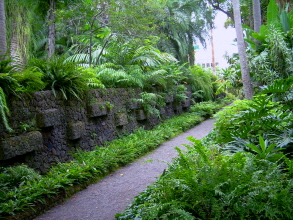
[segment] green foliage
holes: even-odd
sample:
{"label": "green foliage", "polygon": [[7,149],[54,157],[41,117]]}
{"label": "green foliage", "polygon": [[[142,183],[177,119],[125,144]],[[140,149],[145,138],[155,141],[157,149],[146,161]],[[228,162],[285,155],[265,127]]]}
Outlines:
{"label": "green foliage", "polygon": [[290,203],[292,196],[291,190],[293,183],[287,174],[282,172],[277,164],[266,160],[260,160],[255,155],[248,153],[238,153],[231,156],[225,156],[219,153],[217,148],[208,148],[202,145],[200,141],[190,138],[193,143],[185,154],[179,150],[179,158],[174,161],[159,179],[145,191],[135,198],[133,202],[122,215],[116,215],[116,219],[228,219],[288,219],[293,215]]}
{"label": "green foliage", "polygon": [[17,81],[13,76],[13,73],[2,73],[4,74],[0,74],[0,86],[3,90],[3,91],[7,96],[11,94],[16,94],[15,91],[18,87],[19,89],[19,85]]}
{"label": "green foliage", "polygon": [[251,60],[249,64],[253,79],[257,82],[257,85],[268,85],[272,83],[275,79],[286,78],[292,75],[293,70],[292,67],[292,48],[293,44],[292,31],[292,16],[293,10],[289,13],[288,7],[284,10],[280,10],[275,0],[271,0],[268,6],[267,15],[267,23],[262,25],[259,33],[252,33],[251,36],[255,39],[251,40],[247,40],[251,47],[249,60]]}
{"label": "green foliage", "polygon": [[45,84],[42,80],[43,75],[42,73],[37,71],[36,68],[28,68],[23,71],[24,72],[16,73],[12,74],[14,75],[10,75],[15,79],[16,79],[19,84],[19,87],[15,90],[17,91],[31,93],[29,92],[34,92],[42,90],[45,88]]}
{"label": "green foliage", "polygon": [[92,68],[88,68],[78,67],[77,70],[81,72],[82,76],[83,79],[88,87],[89,88],[105,88],[104,84],[98,79],[96,74],[96,70]]}
{"label": "green foliage", "polygon": [[237,101],[231,106],[227,107],[216,115],[216,132],[218,132],[218,136],[217,140],[221,143],[227,143],[231,141],[236,137],[244,139],[254,138],[265,133],[274,133],[278,134],[282,133],[284,127],[290,125],[290,115],[287,111],[282,109],[282,105],[279,103],[271,101],[271,97],[264,95],[254,97],[254,100],[249,100]]}
{"label": "green foliage", "polygon": [[98,79],[108,88],[125,88],[129,87],[136,88],[140,88],[144,87],[144,76],[142,71],[140,67],[138,66],[130,66],[129,69],[131,71],[127,72],[128,68],[124,68],[115,64],[111,63],[105,63],[96,68],[97,74]]}
{"label": "green foliage", "polygon": [[[34,203],[46,203],[46,199],[55,194],[68,189],[73,185],[90,183],[91,180],[100,178],[112,171],[132,161],[147,152],[155,148],[168,139],[172,138],[186,130],[203,121],[203,118],[199,117],[196,113],[186,113],[177,117],[169,119],[158,125],[151,130],[140,129],[129,135],[113,141],[109,143],[104,147],[97,147],[96,150],[89,152],[83,152],[79,151],[74,154],[75,160],[67,163],[60,163],[54,167],[45,175],[40,177],[30,169],[24,166],[8,168],[9,173],[19,173],[12,176],[10,182],[0,182],[0,192],[2,193],[0,199],[0,211],[1,215],[6,216],[14,213],[18,211],[33,208]],[[8,171],[0,174],[0,178],[9,178],[6,174]]]}
{"label": "green foliage", "polygon": [[8,116],[10,112],[6,102],[6,98],[4,92],[0,86],[0,113],[2,121],[4,126],[7,131],[12,131],[12,130],[9,125],[8,123],[7,116]]}
{"label": "green foliage", "polygon": [[231,56],[233,57],[226,56],[227,62],[230,64],[229,67],[220,70],[218,74],[218,82],[217,80],[218,85],[217,89],[215,93],[217,95],[223,92],[227,93],[231,93],[237,97],[241,97],[242,95],[242,89],[243,85],[241,77],[241,72],[240,67],[239,56],[237,55]]}
{"label": "green foliage", "polygon": [[195,91],[202,91],[201,96],[202,94],[203,99],[200,101],[208,101],[213,99],[214,95],[212,80],[212,73],[205,71],[202,67],[198,66],[192,66],[188,69],[190,70],[193,77],[194,82],[193,83],[191,86],[194,92]]}
{"label": "green foliage", "polygon": [[70,62],[64,62],[64,58],[53,57],[48,60],[36,59],[32,60],[30,65],[43,74],[43,78],[42,79],[46,85],[44,89],[52,90],[56,97],[56,91],[60,91],[64,99],[68,99],[69,94],[70,95],[78,99],[80,99],[83,94],[84,90],[88,89],[87,82],[87,76],[82,74],[82,71],[77,68],[79,67],[75,64]]}
{"label": "green foliage", "polygon": [[0,185],[7,189],[15,187],[19,187],[25,183],[31,181],[35,180],[39,180],[41,177],[42,176],[37,173],[31,168],[30,168],[26,165],[17,165],[19,166],[11,167],[1,168],[0,181]]}
{"label": "green foliage", "polygon": [[192,1],[188,0],[184,1],[173,0],[171,1],[166,1],[166,6],[164,11],[159,18],[160,31],[163,35],[158,43],[160,49],[173,55],[182,63],[190,62],[190,65],[194,65],[194,50],[193,45],[199,42],[205,46],[205,37],[212,24],[213,12],[207,5],[206,1]]}
{"label": "green foliage", "polygon": [[276,158],[276,156],[280,156],[279,158],[283,156],[282,154],[278,155],[276,155],[276,152],[282,150],[281,148],[276,148],[277,145],[275,144],[268,145],[268,140],[264,140],[263,137],[259,136],[259,146],[257,146],[253,144],[247,144],[247,145],[253,152],[257,153],[257,157],[261,159],[266,159],[268,160],[272,158],[272,157]]}
{"label": "green foliage", "polygon": [[139,99],[134,99],[134,101],[140,104],[145,112],[151,115],[156,115],[154,116],[160,117],[160,111],[155,107],[159,106],[163,106],[165,105],[164,101],[163,96],[153,93],[142,92],[141,94],[141,98]]}
{"label": "green foliage", "polygon": [[204,117],[211,116],[218,111],[218,109],[222,107],[222,105],[220,104],[216,104],[215,102],[209,101],[208,102],[204,102],[196,103],[192,106],[191,105],[190,111],[193,112],[194,112],[200,116]]}
{"label": "green foliage", "polygon": [[175,87],[173,91],[174,95],[174,102],[179,103],[187,98],[186,91],[187,89],[185,85],[179,85]]}
{"label": "green foliage", "polygon": [[1,75],[3,73],[10,73],[13,68],[13,67],[9,65],[12,61],[13,60],[8,59],[10,60],[1,60],[0,63],[0,71]]}

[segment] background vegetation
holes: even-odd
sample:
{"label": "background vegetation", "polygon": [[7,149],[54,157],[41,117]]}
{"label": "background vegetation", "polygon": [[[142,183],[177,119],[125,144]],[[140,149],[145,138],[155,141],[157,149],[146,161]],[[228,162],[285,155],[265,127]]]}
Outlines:
{"label": "background vegetation", "polygon": [[[243,99],[243,83],[239,54],[228,59],[230,67],[219,72],[218,77],[194,64],[194,45],[200,42],[204,45],[207,34],[212,27],[215,10],[223,11],[228,17],[226,25],[235,25],[231,1],[226,0],[135,0],[113,1],[85,0],[81,1],[69,0],[36,0],[8,1],[0,0],[0,114],[6,130],[11,131],[9,124],[9,111],[6,98],[21,92],[32,92],[48,89],[61,93],[65,99],[75,98],[81,99],[84,91],[91,88],[128,87],[143,88],[141,101],[145,108],[156,113],[152,106],[160,103],[160,95],[154,96],[153,90],[174,95],[176,101],[184,100],[186,86],[190,86],[195,101],[211,101],[225,92],[229,98],[235,95]],[[292,37],[293,17],[292,2],[284,0],[241,0],[240,5],[246,40],[246,52],[254,96],[251,100],[239,100],[216,115],[215,130],[201,142],[190,138],[194,143],[185,154],[179,150],[179,157],[154,185],[137,197],[131,206],[118,219],[277,219],[291,219],[291,210],[293,165],[292,160],[292,88],[293,84],[292,73]],[[64,189],[68,190],[72,185],[85,183],[101,176],[132,160],[160,143],[201,120],[200,116],[214,113],[214,103],[208,102],[191,107],[193,111],[171,122],[158,126],[158,130],[148,131],[139,130],[134,134],[92,152],[76,154],[74,161],[56,166],[46,176],[40,176],[31,169],[23,165],[12,168],[1,168],[0,181],[0,214],[9,215],[27,208],[34,202],[44,204]],[[257,31],[251,21],[256,19],[252,9],[255,3],[260,3],[262,24]],[[142,143],[142,137],[150,137]],[[130,147],[121,149],[121,144]]]}

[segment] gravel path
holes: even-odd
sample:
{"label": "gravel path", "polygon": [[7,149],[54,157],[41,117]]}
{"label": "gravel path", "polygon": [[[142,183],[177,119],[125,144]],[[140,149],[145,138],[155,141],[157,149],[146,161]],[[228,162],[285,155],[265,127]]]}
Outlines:
{"label": "gravel path", "polygon": [[149,154],[142,158],[120,169],[106,177],[97,183],[89,186],[84,190],[76,194],[62,204],[55,207],[36,219],[37,220],[113,220],[116,213],[121,213],[132,201],[135,196],[146,189],[146,187],[156,180],[156,179],[163,171],[172,160],[172,158],[177,157],[177,152],[173,147],[191,143],[185,138],[189,136],[193,136],[199,139],[208,134],[213,129],[213,119],[210,119],[203,122],[197,126],[178,136],[166,142]]}

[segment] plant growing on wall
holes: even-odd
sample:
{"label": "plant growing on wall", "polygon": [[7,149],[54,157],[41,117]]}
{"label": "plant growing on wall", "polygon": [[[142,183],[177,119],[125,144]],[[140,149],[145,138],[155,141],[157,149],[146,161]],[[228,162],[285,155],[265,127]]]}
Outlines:
{"label": "plant growing on wall", "polygon": [[65,62],[63,57],[57,58],[59,57],[53,57],[48,60],[36,59],[32,60],[30,65],[36,68],[40,72],[44,75],[42,79],[46,85],[44,89],[52,90],[55,96],[57,91],[61,92],[63,98],[67,99],[72,96],[80,100],[83,94],[83,91],[89,88],[88,86],[93,84],[95,85],[100,83],[96,80],[94,75],[89,72],[82,73],[84,72],[75,63],[69,62]]}
{"label": "plant growing on wall", "polygon": [[9,131],[13,131],[12,130],[9,125],[8,123],[7,116],[9,115],[9,111],[10,112],[6,102],[6,98],[4,93],[1,87],[0,88],[0,113],[5,129]]}

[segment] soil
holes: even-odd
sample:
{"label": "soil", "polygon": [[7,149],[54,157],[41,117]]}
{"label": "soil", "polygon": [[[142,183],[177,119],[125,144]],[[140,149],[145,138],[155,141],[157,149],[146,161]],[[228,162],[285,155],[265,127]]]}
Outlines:
{"label": "soil", "polygon": [[177,151],[173,148],[177,146],[184,150],[183,144],[187,144],[191,143],[185,138],[189,136],[193,136],[198,139],[200,139],[209,133],[213,128],[214,119],[208,119],[197,126],[174,138],[166,142],[149,154],[128,165],[123,167],[96,183],[89,186],[84,190],[77,193],[65,202],[62,204],[57,206],[35,219],[36,220],[114,220],[116,213],[122,213],[128,205],[132,202],[133,198],[143,191],[158,178],[172,161],[172,158],[177,157]]}

